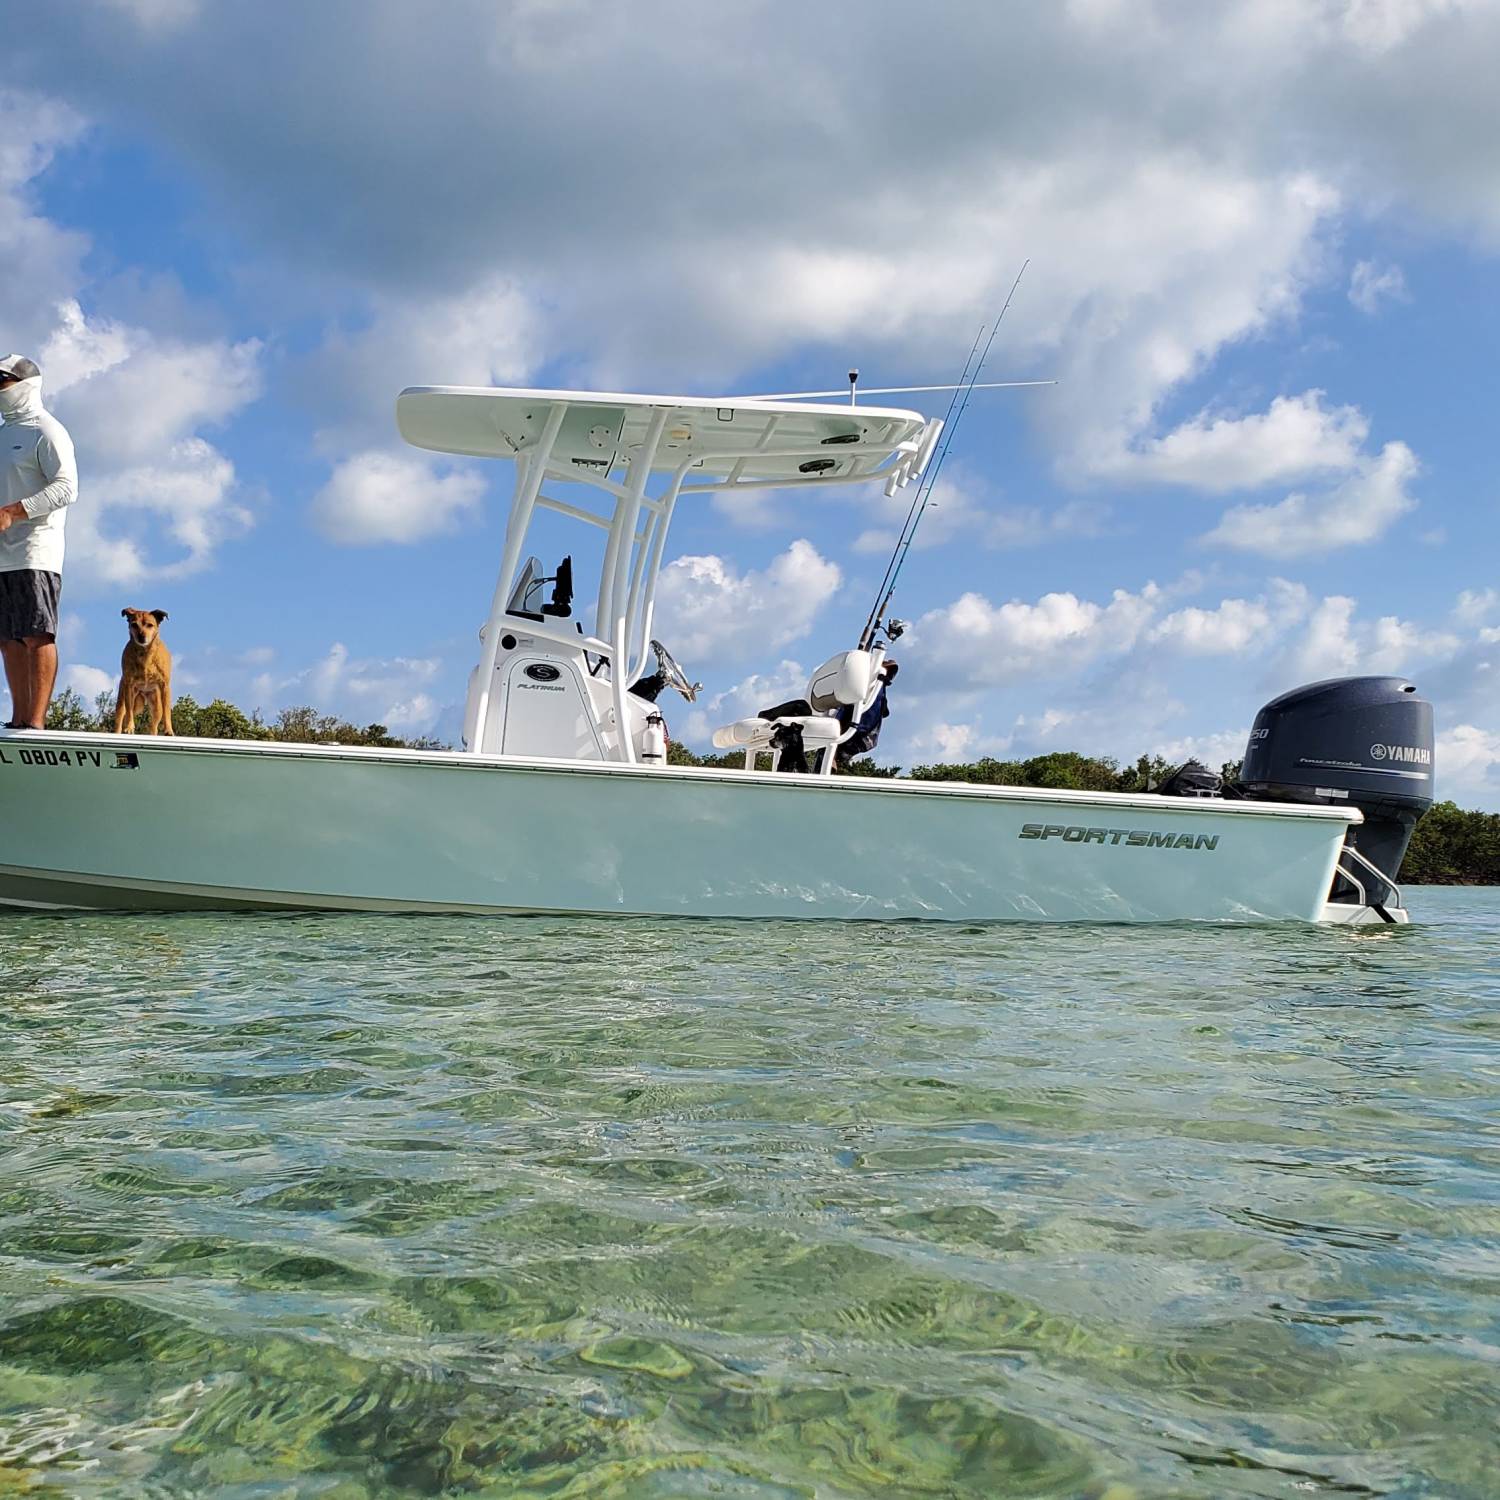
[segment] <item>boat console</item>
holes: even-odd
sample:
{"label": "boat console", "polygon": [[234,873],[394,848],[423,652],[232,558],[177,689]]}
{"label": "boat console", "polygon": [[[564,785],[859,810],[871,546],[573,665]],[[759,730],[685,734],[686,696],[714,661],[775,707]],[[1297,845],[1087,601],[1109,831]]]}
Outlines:
{"label": "boat console", "polygon": [[[651,689],[633,689],[657,678],[691,698],[686,678],[653,638],[654,601],[665,540],[676,506],[705,494],[882,481],[890,494],[922,476],[943,423],[903,409],[750,398],[710,399],[585,392],[422,386],[404,391],[397,400],[397,424],[407,441],[432,451],[513,459],[516,483],[497,582],[466,704],[464,746],[467,752],[664,766],[665,724]],[[604,531],[605,543],[592,620],[576,615],[572,555],[549,575],[525,547],[538,511]],[[802,739],[809,748],[833,743],[823,722],[829,708],[856,707],[872,692],[866,653],[850,653],[828,682],[809,685],[815,705]],[[645,678],[654,650],[656,672]]]}

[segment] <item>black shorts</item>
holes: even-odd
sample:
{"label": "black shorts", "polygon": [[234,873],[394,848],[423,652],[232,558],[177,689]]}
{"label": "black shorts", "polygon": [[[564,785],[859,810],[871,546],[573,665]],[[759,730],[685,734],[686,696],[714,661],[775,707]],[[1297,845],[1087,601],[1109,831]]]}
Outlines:
{"label": "black shorts", "polygon": [[44,636],[57,637],[61,574],[48,571],[26,569],[0,572],[0,641],[13,641]]}

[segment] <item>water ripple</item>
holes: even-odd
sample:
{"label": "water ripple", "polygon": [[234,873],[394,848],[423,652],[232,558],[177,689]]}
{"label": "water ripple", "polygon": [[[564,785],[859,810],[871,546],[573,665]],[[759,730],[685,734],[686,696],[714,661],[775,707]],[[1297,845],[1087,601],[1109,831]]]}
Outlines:
{"label": "water ripple", "polygon": [[325,917],[7,918],[0,1000],[0,1491],[65,1496],[522,1496],[950,1497],[1495,1496],[1500,1463],[1500,972],[1500,905],[1492,892],[1421,891],[1425,923],[1402,930],[1019,928]]}

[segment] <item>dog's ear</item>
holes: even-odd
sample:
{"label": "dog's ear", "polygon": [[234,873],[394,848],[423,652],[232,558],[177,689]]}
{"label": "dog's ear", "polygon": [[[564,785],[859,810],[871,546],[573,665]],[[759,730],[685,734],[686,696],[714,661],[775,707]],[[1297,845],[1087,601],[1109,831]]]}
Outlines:
{"label": "dog's ear", "polygon": [[166,611],[158,609],[154,609],[149,611],[158,624],[158,625],[169,617]]}
{"label": "dog's ear", "polygon": [[121,612],[121,616],[128,619],[132,613],[132,609],[128,608],[122,608]]}

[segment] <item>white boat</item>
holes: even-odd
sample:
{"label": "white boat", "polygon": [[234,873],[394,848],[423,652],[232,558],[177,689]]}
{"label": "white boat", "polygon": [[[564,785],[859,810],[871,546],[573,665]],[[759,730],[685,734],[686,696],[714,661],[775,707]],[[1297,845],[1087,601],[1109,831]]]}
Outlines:
{"label": "white boat", "polygon": [[[1414,815],[1396,818],[1337,755],[1292,757],[1302,771],[1272,768],[1254,799],[1071,792],[836,775],[837,749],[879,692],[884,646],[839,653],[813,675],[806,702],[720,728],[715,743],[745,751],[743,770],[668,765],[660,690],[695,691],[652,637],[656,583],[676,508],[736,490],[881,483],[893,491],[923,475],[943,424],[902,409],[739,398],[722,400],[561,391],[423,387],[401,393],[396,414],[405,439],[427,450],[514,460],[517,477],[495,589],[468,692],[463,748],[440,752],[64,732],[0,732],[0,903],[31,908],[140,909],[232,908],[979,921],[1399,921],[1406,917],[1392,879]],[[1389,714],[1423,706],[1403,683],[1348,704],[1338,683],[1312,699],[1315,719],[1342,741],[1368,733],[1373,712],[1386,736],[1419,734]],[[540,522],[594,539],[598,578],[592,610],[574,616],[572,556],[548,573],[527,547]],[[1251,755],[1295,742],[1309,713],[1270,705],[1256,725]],[[1360,766],[1382,791],[1418,769]],[[1381,831],[1375,847],[1357,847],[1372,807]],[[772,753],[774,770],[753,769],[760,752]],[[785,769],[799,751],[809,770]]]}

